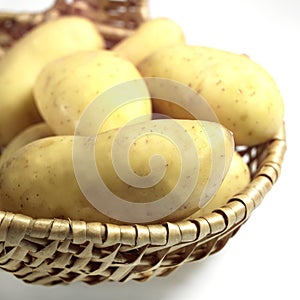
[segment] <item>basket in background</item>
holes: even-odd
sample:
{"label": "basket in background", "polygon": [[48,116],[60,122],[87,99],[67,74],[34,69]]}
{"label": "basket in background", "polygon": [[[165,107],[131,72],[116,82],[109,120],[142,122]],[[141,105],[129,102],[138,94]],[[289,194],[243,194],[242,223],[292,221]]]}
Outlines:
{"label": "basket in background", "polygon": [[[143,281],[156,276],[165,276],[186,262],[197,261],[221,250],[229,240],[248,219],[253,211],[262,201],[264,197],[279,177],[286,146],[284,124],[279,133],[265,144],[238,150],[248,163],[252,178],[248,186],[240,193],[229,199],[226,205],[203,217],[186,221],[148,225],[135,224],[131,225],[118,225],[60,219],[34,219],[29,216],[0,211],[0,268],[12,274],[27,283],[47,285],[64,284],[80,281],[90,284],[96,284],[106,280],[124,282],[131,280]],[[28,31],[42,22],[64,15],[81,15],[93,20],[106,41],[108,48],[129,35],[144,21],[148,18],[148,9],[146,0],[86,0],[76,0],[71,3],[66,0],[57,0],[49,10],[37,13],[0,13],[0,56]]]}

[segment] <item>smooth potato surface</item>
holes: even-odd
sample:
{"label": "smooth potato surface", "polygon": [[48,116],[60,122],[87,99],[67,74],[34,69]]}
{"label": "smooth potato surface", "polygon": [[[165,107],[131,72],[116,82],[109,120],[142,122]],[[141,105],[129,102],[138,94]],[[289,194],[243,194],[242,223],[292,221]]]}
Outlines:
{"label": "smooth potato surface", "polygon": [[29,126],[22,131],[12,139],[1,154],[0,159],[0,165],[5,161],[16,151],[26,145],[36,140],[46,137],[54,135],[52,131],[48,125],[44,122],[39,122],[41,123],[34,124]]}
{"label": "smooth potato surface", "polygon": [[210,213],[214,210],[223,206],[226,205],[230,198],[231,198],[240,192],[249,184],[250,180],[250,172],[248,166],[238,152],[234,152],[230,166],[228,171],[220,187],[214,196],[205,206],[188,218],[191,219],[199,217],[204,216]]}
{"label": "smooth potato surface", "polygon": [[[99,134],[95,143],[95,165],[105,185],[110,190],[109,196],[103,192],[97,193],[97,203],[91,201],[80,184],[79,177],[83,177],[88,193],[96,192],[100,182],[95,176],[87,162],[85,152],[79,152],[88,149],[91,145],[91,139],[80,136],[75,137],[81,148],[76,148],[81,155],[72,154],[74,142],[74,136],[57,136],[41,139],[29,144],[15,152],[0,168],[0,209],[17,213],[24,213],[33,217],[52,218],[67,218],[94,221],[121,223],[151,223],[159,221],[173,221],[182,219],[190,215],[199,209],[199,201],[206,202],[212,197],[219,187],[228,170],[233,154],[233,143],[232,134],[222,126],[216,123],[187,120],[178,121],[170,120],[152,120],[126,127],[125,131],[113,130],[104,132]],[[109,208],[110,204],[114,197],[120,197],[127,203],[139,204],[138,211],[119,205]],[[176,124],[182,130],[180,139],[183,143],[182,148],[178,147],[180,142],[168,137],[168,130],[172,130]],[[172,193],[171,201],[162,201],[154,210],[148,205]],[[194,151],[200,163],[200,168],[191,157]],[[213,172],[215,173],[213,183],[208,184]],[[128,151],[124,145],[130,140]],[[80,173],[75,170],[75,166],[79,167]],[[131,141],[133,132],[136,138]],[[124,165],[128,161],[129,167]],[[183,153],[188,156],[183,157]],[[213,168],[213,159],[215,164]]]}
{"label": "smooth potato surface", "polygon": [[[134,121],[139,122],[151,118],[152,109],[150,97],[147,88],[135,66],[127,60],[108,50],[101,50],[97,51],[82,51],[53,61],[45,66],[39,75],[34,87],[34,94],[38,109],[46,122],[57,135],[65,135],[74,134],[77,125],[84,111],[90,105],[96,105],[99,113],[96,117],[97,121],[101,118],[106,119],[104,123],[99,122],[100,131],[104,131],[120,127],[130,121]],[[135,101],[137,99],[130,99],[129,103],[114,104],[116,100],[122,99],[131,92],[140,93],[142,99]],[[127,89],[126,82],[130,81],[132,83],[135,79],[134,86]],[[107,91],[112,89],[115,91],[107,96]],[[111,115],[107,110],[111,105]]]}
{"label": "smooth potato surface", "polygon": [[50,21],[35,28],[13,45],[0,60],[0,91],[1,95],[0,110],[0,146],[4,146],[17,134],[28,126],[35,123],[42,121],[41,117],[34,102],[32,91],[33,86],[38,75],[43,66],[54,59],[81,50],[86,50],[99,49],[104,47],[104,40],[99,34],[93,23],[84,18],[76,17],[63,17],[56,20]]}
{"label": "smooth potato surface", "polygon": [[134,64],[137,65],[144,59],[151,54],[155,52],[160,49],[171,46],[177,44],[185,44],[185,36],[183,31],[181,27],[176,23],[172,20],[167,18],[155,18],[146,21],[130,36],[126,38],[114,46],[112,50],[125,58],[129,60]]}
{"label": "smooth potato surface", "polygon": [[[162,77],[178,81],[187,85],[202,95],[215,112],[221,123],[227,128],[233,132],[236,144],[249,146],[265,142],[274,136],[282,125],[284,114],[284,106],[280,92],[274,80],[266,70],[246,56],[206,47],[183,45],[179,45],[160,50],[151,55],[137,66],[144,77]],[[154,111],[176,117],[181,115],[185,118],[192,118],[191,114],[174,105],[155,99],[153,103]]]}

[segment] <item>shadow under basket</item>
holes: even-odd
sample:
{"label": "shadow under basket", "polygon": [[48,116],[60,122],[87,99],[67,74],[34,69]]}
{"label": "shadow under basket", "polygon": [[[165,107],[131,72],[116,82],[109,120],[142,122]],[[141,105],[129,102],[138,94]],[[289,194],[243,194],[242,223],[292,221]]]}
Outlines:
{"label": "shadow under basket", "polygon": [[[229,240],[248,219],[253,211],[262,201],[264,197],[279,177],[286,146],[284,123],[279,133],[265,144],[249,148],[243,148],[240,152],[248,163],[252,178],[247,188],[228,201],[227,205],[219,208],[210,214],[200,218],[178,222],[149,225],[118,225],[60,219],[34,219],[28,216],[0,211],[0,268],[12,274],[27,283],[44,285],[65,284],[80,281],[90,284],[96,284],[106,280],[110,281],[125,282],[131,280],[145,281],[156,276],[165,276],[186,262],[201,260],[223,248]],[[49,9],[43,12],[31,14],[22,14],[0,13],[0,54],[5,52],[10,46],[30,29],[42,22],[62,15],[75,14],[91,18],[97,25],[99,30],[105,37],[108,48],[133,32],[147,17],[147,2],[135,0],[119,1],[100,0],[78,1],[67,1],[59,0]]]}

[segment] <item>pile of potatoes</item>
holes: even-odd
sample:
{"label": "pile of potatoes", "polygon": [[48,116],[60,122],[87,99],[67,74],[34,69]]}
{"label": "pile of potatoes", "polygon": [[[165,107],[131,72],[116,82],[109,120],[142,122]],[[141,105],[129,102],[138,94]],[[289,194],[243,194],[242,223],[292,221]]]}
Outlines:
{"label": "pile of potatoes", "polygon": [[[112,49],[107,49],[103,38],[91,21],[77,16],[59,18],[40,25],[28,33],[6,52],[0,61],[0,146],[4,149],[0,158],[0,210],[26,214],[35,218],[67,218],[80,220],[118,223],[175,221],[202,216],[225,204],[233,196],[246,187],[250,180],[250,173],[247,165],[234,146],[251,146],[263,143],[271,139],[283,123],[284,111],[282,98],[275,82],[265,69],[246,56],[207,47],[186,44],[184,33],[178,24],[168,18],[159,18],[146,21],[129,37],[116,44]],[[145,212],[123,209],[119,216],[104,210],[96,203],[91,203],[81,189],[75,174],[73,160],[73,150],[76,128],[84,112],[97,96],[127,81],[133,82],[135,90],[142,92],[142,99],[126,103],[114,110],[100,127],[95,142],[95,159],[101,178],[112,193],[129,202],[143,204]],[[187,100],[183,97],[182,107],[174,103],[152,98],[144,81],[146,77],[164,78],[176,81],[192,89],[204,98],[216,114],[219,122],[195,120],[194,115],[183,108]],[[164,158],[164,170],[162,178],[151,186],[139,187],[129,183],[118,176],[111,154],[114,140],[126,124],[125,140],[134,132],[137,137],[127,153],[117,150],[120,155],[126,157],[133,173],[140,179],[152,173],[150,159],[157,154]],[[176,145],[164,136],[165,130],[172,129],[175,122],[187,133],[202,166],[195,175],[192,163],[183,172],[181,153]],[[189,194],[184,194],[184,187],[174,196],[168,207],[162,207],[162,211],[170,211],[161,215],[153,215],[146,205],[164,197],[172,192],[182,172],[187,179],[193,173],[193,188],[188,187],[189,181],[185,181]],[[222,171],[214,183],[209,182],[213,161],[222,165]],[[111,199],[99,194],[99,203],[110,203]],[[165,115],[170,118],[154,119],[153,112]],[[124,92],[121,88],[115,97],[122,97]],[[91,175],[87,171],[86,178],[92,183]],[[92,133],[84,132],[82,139]],[[204,206],[199,207],[200,198]],[[188,150],[191,145],[183,145]],[[213,140],[214,149],[210,148]],[[136,216],[145,213],[143,217]]]}

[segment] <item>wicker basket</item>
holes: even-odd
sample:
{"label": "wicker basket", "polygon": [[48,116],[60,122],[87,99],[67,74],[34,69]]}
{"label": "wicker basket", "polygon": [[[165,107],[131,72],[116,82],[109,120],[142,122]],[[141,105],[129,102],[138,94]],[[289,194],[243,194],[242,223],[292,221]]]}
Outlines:
{"label": "wicker basket", "polygon": [[[0,268],[11,273],[25,282],[44,285],[65,284],[78,281],[94,284],[107,280],[122,282],[133,280],[143,281],[156,276],[165,276],[186,262],[201,260],[222,249],[227,242],[247,220],[253,211],[261,202],[278,178],[286,146],[284,127],[284,123],[279,133],[266,144],[244,149],[240,152],[247,160],[252,176],[252,180],[245,190],[229,200],[227,205],[204,217],[181,222],[149,225],[118,225],[86,222],[75,220],[53,219],[34,219],[28,216],[0,211]],[[118,1],[114,0],[75,0],[71,5],[63,0],[58,0],[51,9],[41,13],[31,14],[0,14],[0,53],[4,53],[16,40],[33,27],[46,20],[67,14],[77,14],[86,16],[94,21],[105,38],[109,47],[128,35],[147,18],[147,3],[143,0]]]}

